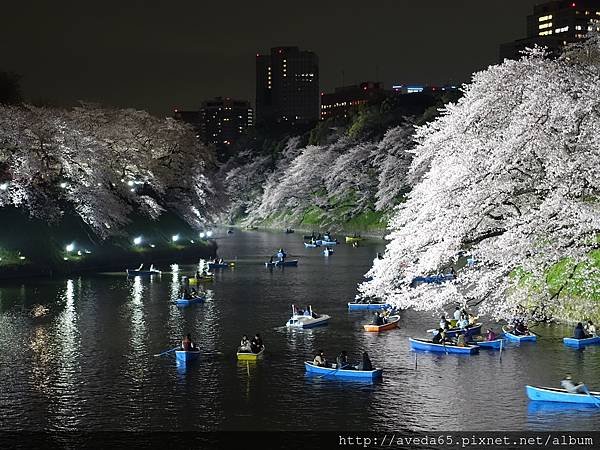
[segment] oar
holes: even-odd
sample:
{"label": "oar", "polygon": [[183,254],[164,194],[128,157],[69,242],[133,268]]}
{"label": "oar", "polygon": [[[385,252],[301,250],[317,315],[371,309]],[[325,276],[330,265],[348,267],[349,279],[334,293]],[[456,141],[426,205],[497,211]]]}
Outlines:
{"label": "oar", "polygon": [[600,398],[591,394],[588,389],[587,394],[587,395],[594,399],[596,402],[593,404],[596,406],[599,408],[600,408]]}
{"label": "oar", "polygon": [[158,354],[154,354],[153,356],[158,357],[156,356],[161,356],[163,355],[174,351],[180,349],[179,345],[178,347],[173,348],[171,349]]}

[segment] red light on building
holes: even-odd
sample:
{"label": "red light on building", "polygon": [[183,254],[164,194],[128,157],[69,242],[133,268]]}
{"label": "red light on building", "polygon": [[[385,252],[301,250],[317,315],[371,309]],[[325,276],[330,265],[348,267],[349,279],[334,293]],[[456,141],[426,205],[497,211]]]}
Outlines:
{"label": "red light on building", "polygon": [[256,57],[259,57],[261,55],[258,53],[256,53]]}
{"label": "red light on building", "polygon": [[279,53],[281,54],[282,53],[282,49],[279,49],[278,52]]}
{"label": "red light on building", "polygon": [[321,92],[321,96],[325,95],[324,94],[324,92]]}
{"label": "red light on building", "polygon": [[572,4],[571,2],[571,7],[574,7],[572,8],[576,7],[576,3],[574,1]]}
{"label": "red light on building", "polygon": [[178,111],[178,109],[176,108],[174,108],[174,112],[177,113]]}

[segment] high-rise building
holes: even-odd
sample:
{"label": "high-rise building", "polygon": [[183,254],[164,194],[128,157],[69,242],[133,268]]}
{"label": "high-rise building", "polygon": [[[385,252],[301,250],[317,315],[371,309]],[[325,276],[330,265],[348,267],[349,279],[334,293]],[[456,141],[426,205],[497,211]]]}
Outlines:
{"label": "high-rise building", "polygon": [[267,123],[306,124],[318,120],[320,115],[319,102],[319,75],[318,56],[312,51],[302,51],[297,47],[274,47],[268,55],[256,54],[256,124]]}
{"label": "high-rise building", "polygon": [[381,82],[364,81],[358,85],[354,85],[335,88],[334,93],[321,93],[321,120],[325,120],[332,117],[346,118],[359,109],[362,105],[381,103],[391,92],[384,90]]}
{"label": "high-rise building", "polygon": [[212,144],[216,147],[218,156],[226,156],[228,148],[232,146],[246,130],[254,125],[254,111],[249,102],[244,100],[237,100],[226,97],[217,97],[211,100],[203,101],[199,111],[186,111],[174,109],[174,118],[190,124],[196,132],[196,137],[206,144]]}
{"label": "high-rise building", "polygon": [[560,0],[548,2],[534,6],[533,14],[527,16],[527,37],[508,43],[500,44],[500,61],[506,59],[516,59],[520,57],[520,52],[526,48],[530,48],[535,45],[544,46],[554,55],[559,54],[564,45],[585,39],[587,32],[599,29],[600,15],[600,2],[596,0],[582,0],[568,1]]}

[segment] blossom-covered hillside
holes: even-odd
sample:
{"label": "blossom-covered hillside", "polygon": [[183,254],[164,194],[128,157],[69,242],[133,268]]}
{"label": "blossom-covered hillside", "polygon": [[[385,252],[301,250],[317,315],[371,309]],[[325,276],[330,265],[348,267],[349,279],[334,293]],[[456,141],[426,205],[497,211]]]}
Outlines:
{"label": "blossom-covered hillside", "polygon": [[[558,60],[545,59],[542,50],[535,50],[518,61],[508,61],[476,74],[461,100],[449,106],[441,117],[418,130],[409,177],[417,181],[406,202],[400,205],[390,224],[389,242],[383,259],[377,260],[368,275],[373,278],[360,286],[361,295],[381,297],[401,307],[428,310],[437,309],[454,302],[479,305],[481,311],[502,319],[508,317],[517,304],[526,305],[530,310],[549,314],[570,309],[570,297],[563,296],[565,285],[576,283],[581,299],[592,302],[598,296],[599,266],[595,257],[600,227],[600,40],[596,36],[584,44],[570,49]],[[476,262],[473,267],[459,270],[456,281],[439,286],[426,284],[417,288],[409,287],[415,276],[434,273],[463,263],[459,255],[471,255]]]}

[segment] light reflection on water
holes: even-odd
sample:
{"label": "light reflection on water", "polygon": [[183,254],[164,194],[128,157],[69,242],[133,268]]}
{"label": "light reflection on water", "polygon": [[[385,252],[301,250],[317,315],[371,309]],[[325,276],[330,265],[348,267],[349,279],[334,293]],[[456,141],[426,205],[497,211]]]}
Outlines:
{"label": "light reflection on water", "polygon": [[[161,277],[127,279],[123,274],[102,274],[64,280],[39,279],[24,283],[3,283],[0,292],[0,429],[172,430],[242,429],[345,430],[389,429],[448,430],[596,429],[600,424],[600,408],[580,410],[528,403],[524,393],[525,384],[556,386],[567,370],[596,389],[600,366],[600,347],[575,350],[563,346],[560,338],[571,330],[557,327],[537,328],[543,337],[537,344],[506,347],[500,360],[499,352],[482,350],[478,356],[462,356],[410,352],[408,336],[422,337],[436,320],[435,314],[404,311],[399,329],[379,334],[363,332],[362,325],[371,320],[372,312],[348,312],[346,302],[354,297],[355,287],[377,252],[382,250],[382,242],[368,243],[357,248],[339,244],[334,255],[326,259],[318,249],[305,249],[299,236],[258,233],[236,233],[219,240],[219,254],[226,259],[237,257],[236,267],[217,271],[213,282],[197,287],[207,292],[206,302],[180,309],[171,302],[179,295],[181,275],[195,273],[196,266],[179,266]],[[355,362],[367,350],[375,366],[384,367],[383,380],[372,382],[343,381],[306,375],[302,364],[322,348],[331,361],[344,349]],[[329,325],[307,330],[288,329],[285,325],[293,303],[303,307],[310,303],[317,312],[331,315]],[[173,354],[152,356],[179,345],[185,333],[191,333],[202,352],[200,359],[184,368],[178,367]],[[242,334],[251,336],[260,331],[267,347],[263,358],[255,362],[236,361],[236,351]],[[262,262],[282,245],[301,260],[298,268],[266,269]],[[32,317],[30,309],[41,304],[49,310],[43,317]]]}

